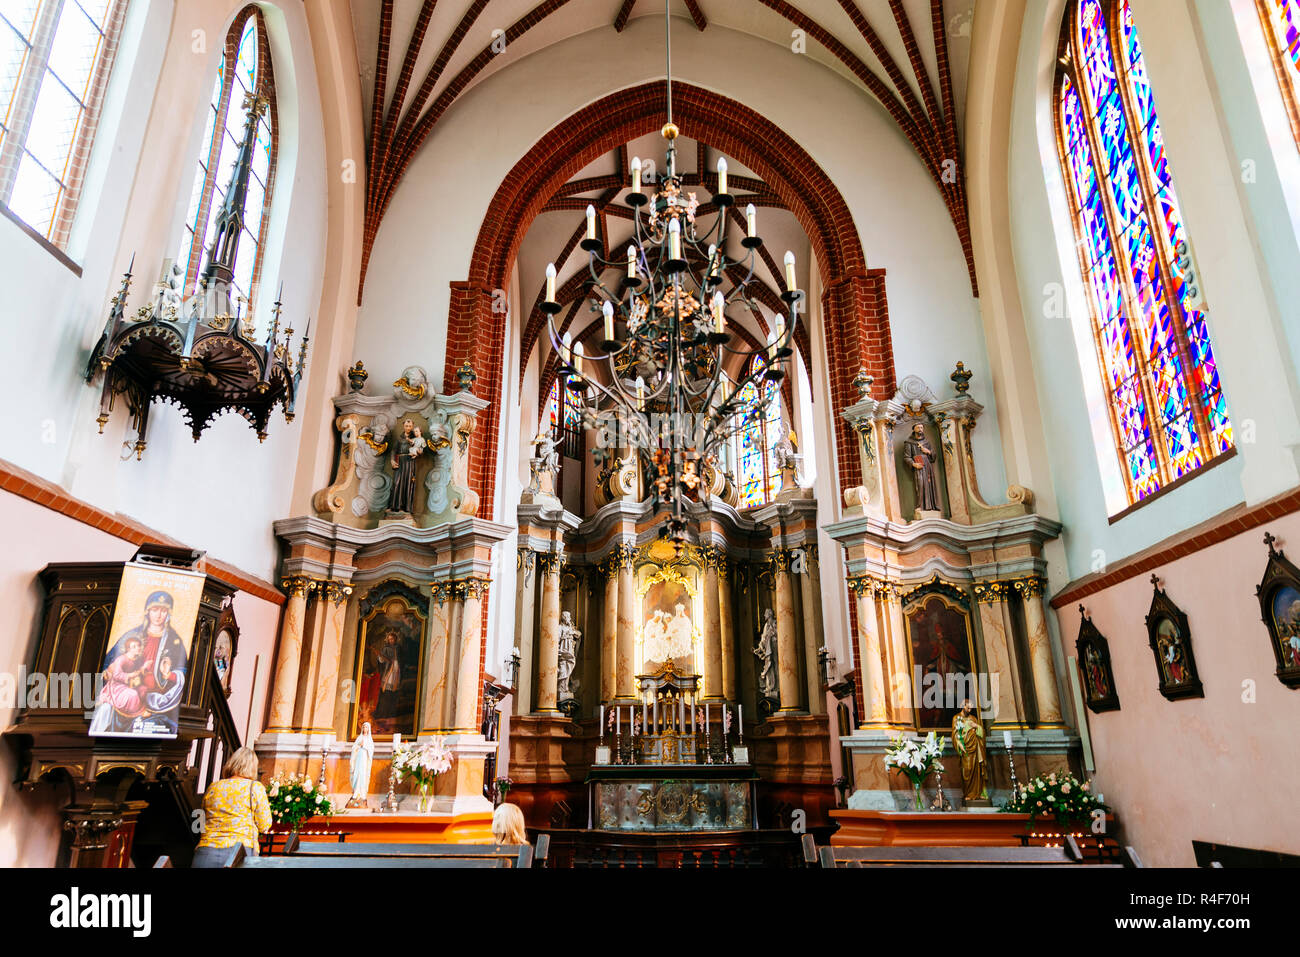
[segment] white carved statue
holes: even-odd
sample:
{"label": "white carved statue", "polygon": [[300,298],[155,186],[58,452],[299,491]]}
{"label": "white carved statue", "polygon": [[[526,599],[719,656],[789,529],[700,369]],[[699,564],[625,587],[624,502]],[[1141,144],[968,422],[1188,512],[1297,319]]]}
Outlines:
{"label": "white carved statue", "polygon": [[765,610],[763,624],[759,636],[758,644],[753,653],[763,662],[759,682],[759,691],[764,698],[778,698],[778,685],[776,671],[777,626],[775,613],[769,608]]}
{"label": "white carved statue", "polygon": [[360,734],[351,748],[349,779],[352,792],[347,807],[364,807],[369,790],[374,747],[370,722],[364,722],[361,727]]}
{"label": "white carved statue", "polygon": [[559,626],[559,648],[557,678],[558,699],[563,700],[572,698],[575,684],[572,679],[582,634],[574,625],[569,612],[564,611]]}

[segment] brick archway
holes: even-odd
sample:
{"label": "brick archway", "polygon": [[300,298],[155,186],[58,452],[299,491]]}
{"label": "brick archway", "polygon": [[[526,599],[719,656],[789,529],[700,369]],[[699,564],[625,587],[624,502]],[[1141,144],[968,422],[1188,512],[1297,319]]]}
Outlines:
{"label": "brick archway", "polygon": [[[478,375],[476,392],[495,403],[481,416],[479,439],[471,456],[469,482],[481,495],[483,514],[492,515],[503,377],[505,315],[493,311],[494,291],[506,288],[510,269],[530,225],[556,190],[591,162],[617,146],[659,129],[664,121],[665,82],[659,81],[613,93],[568,117],[538,141],[507,175],[485,214],[466,281],[451,283],[444,382],[454,384],[456,371],[468,360]],[[893,396],[895,376],[882,269],[868,270],[852,215],[834,183],[797,142],[771,121],[733,99],[679,82],[673,88],[674,118],[686,136],[707,136],[709,143],[755,172],[776,192],[807,234],[820,267],[823,288],[822,305],[830,367],[830,401],[835,412],[858,399],[851,382],[861,367],[874,377],[876,396]],[[834,415],[841,488],[861,484],[855,437],[838,414]]]}

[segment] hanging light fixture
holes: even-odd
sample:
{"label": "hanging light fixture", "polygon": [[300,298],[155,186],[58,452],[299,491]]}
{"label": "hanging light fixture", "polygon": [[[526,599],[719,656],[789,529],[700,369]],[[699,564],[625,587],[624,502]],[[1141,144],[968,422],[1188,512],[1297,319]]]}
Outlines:
{"label": "hanging light fixture", "polygon": [[[671,512],[663,533],[677,541],[687,540],[693,503],[706,500],[721,449],[731,437],[765,414],[764,385],[781,381],[790,355],[796,318],[805,294],[796,287],[795,255],[784,254],[786,292],[780,296],[789,312],[775,315],[775,328],[765,344],[756,349],[732,348],[738,338],[728,331],[728,307],[746,308],[759,315],[750,287],[762,282],[753,275],[758,247],[755,206],[747,205],[743,259],[728,259],[728,211],[737,199],[727,190],[728,170],[725,158],[717,163],[716,220],[706,231],[697,223],[698,202],[693,193],[684,195],[676,166],[675,141],[680,133],[672,118],[671,29],[666,0],[667,120],[661,131],[666,143],[666,162],[649,195],[643,190],[641,159],[631,161],[631,188],[625,200],[633,209],[633,234],[622,258],[606,260],[603,240],[596,236],[596,209],[589,204],[583,249],[589,254],[592,310],[601,314],[603,329],[599,348],[579,357],[556,329],[555,264],[547,265],[544,311],[552,346],[561,358],[558,373],[581,406],[586,427],[598,429],[615,448],[630,447],[642,451],[642,464],[657,502]],[[724,293],[723,276],[742,268],[745,276]],[[741,372],[734,384],[724,375],[724,365],[737,361]],[[602,276],[615,267],[621,277],[615,289],[606,285]],[[591,373],[604,368],[604,383]]]}

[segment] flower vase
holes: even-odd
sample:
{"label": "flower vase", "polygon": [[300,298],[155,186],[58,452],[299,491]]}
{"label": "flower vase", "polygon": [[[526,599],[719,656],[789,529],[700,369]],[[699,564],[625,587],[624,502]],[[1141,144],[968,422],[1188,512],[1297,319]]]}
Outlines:
{"label": "flower vase", "polygon": [[419,795],[418,812],[423,813],[428,811],[430,805],[431,799],[429,792],[430,788],[430,784],[426,783],[422,783],[419,787]]}
{"label": "flower vase", "polygon": [[915,807],[916,810],[923,810],[923,802],[920,782],[915,782],[914,785]]}

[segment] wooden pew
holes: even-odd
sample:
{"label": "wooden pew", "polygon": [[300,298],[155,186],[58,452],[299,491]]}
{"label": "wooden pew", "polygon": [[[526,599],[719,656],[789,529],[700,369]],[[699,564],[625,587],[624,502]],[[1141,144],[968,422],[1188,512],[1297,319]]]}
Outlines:
{"label": "wooden pew", "polygon": [[293,868],[477,868],[506,868],[510,866],[509,858],[492,858],[383,856],[276,855],[263,857],[245,857],[237,866],[243,868],[278,869]]}
{"label": "wooden pew", "polygon": [[296,858],[309,858],[315,860],[357,857],[402,859],[501,860],[505,862],[502,866],[531,869],[534,859],[533,845],[456,844],[341,843],[302,842],[293,837],[285,844],[285,856]]}
{"label": "wooden pew", "polygon": [[821,868],[881,866],[971,866],[979,867],[1000,866],[1080,866],[1080,858],[1067,847],[929,847],[895,846],[855,847],[824,846],[818,849]]}

